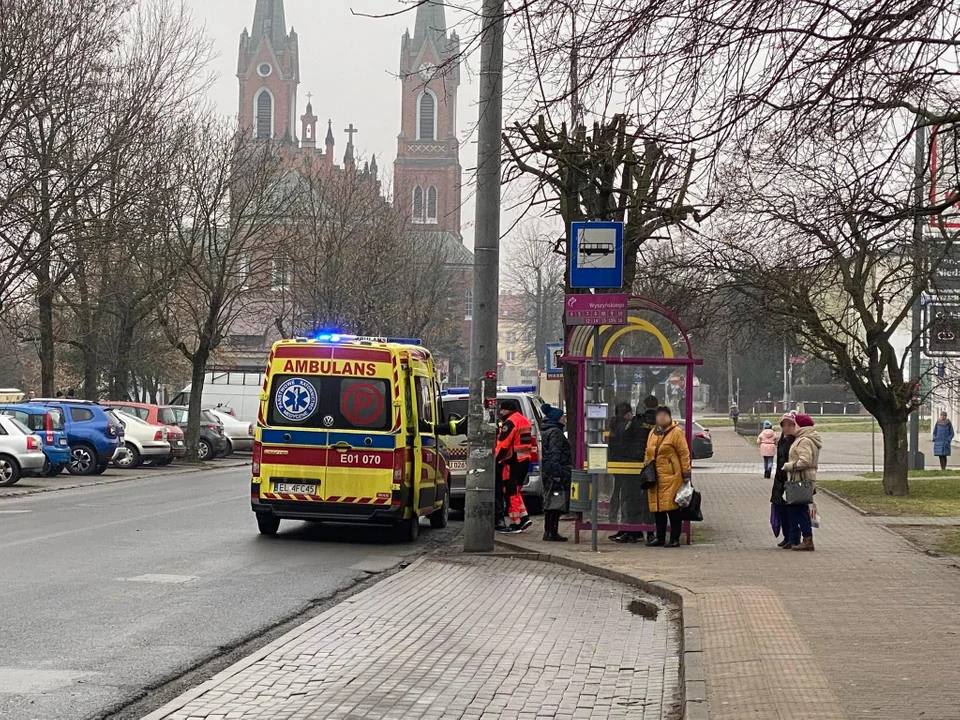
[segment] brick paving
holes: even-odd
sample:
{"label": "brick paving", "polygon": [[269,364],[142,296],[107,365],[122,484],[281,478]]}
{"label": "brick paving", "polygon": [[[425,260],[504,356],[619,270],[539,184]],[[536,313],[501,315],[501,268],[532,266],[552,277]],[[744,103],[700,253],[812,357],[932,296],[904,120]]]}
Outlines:
{"label": "brick paving", "polygon": [[[507,720],[621,718],[652,720],[676,717],[679,704],[679,625],[676,610],[623,585],[561,567],[524,560],[452,557],[424,560],[340,604],[153,714],[148,720],[305,719],[329,720],[362,718]],[[638,598],[656,604],[660,611],[653,620],[630,611],[629,605]]]}
{"label": "brick paving", "polygon": [[[542,552],[548,552],[645,579],[672,583],[694,592],[699,615],[710,720],[838,719],[842,718],[902,720],[913,718],[960,720],[960,611],[960,563],[956,558],[925,556],[875,518],[866,518],[822,493],[817,497],[824,523],[815,533],[816,553],[793,553],[777,549],[768,523],[770,484],[756,467],[751,474],[694,473],[694,480],[703,494],[705,541],[679,550],[617,545],[602,538],[599,554],[590,553],[589,541],[579,546],[541,543],[534,531],[509,538],[510,543]],[[716,465],[746,463],[757,452],[748,442],[723,429],[715,431]],[[857,434],[843,434],[843,443],[854,439]],[[831,437],[828,447],[839,446]]]}

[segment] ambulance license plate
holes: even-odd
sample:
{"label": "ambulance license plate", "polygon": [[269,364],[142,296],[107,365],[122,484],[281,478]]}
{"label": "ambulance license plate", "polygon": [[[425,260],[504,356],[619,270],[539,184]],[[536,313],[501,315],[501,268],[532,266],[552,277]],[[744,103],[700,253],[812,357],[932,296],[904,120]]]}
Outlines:
{"label": "ambulance license plate", "polygon": [[274,483],[274,492],[283,493],[305,494],[310,495],[316,495],[318,487],[316,484],[304,484],[282,483]]}
{"label": "ambulance license plate", "polygon": [[451,460],[449,466],[451,471],[465,471],[467,468],[467,462],[464,460]]}

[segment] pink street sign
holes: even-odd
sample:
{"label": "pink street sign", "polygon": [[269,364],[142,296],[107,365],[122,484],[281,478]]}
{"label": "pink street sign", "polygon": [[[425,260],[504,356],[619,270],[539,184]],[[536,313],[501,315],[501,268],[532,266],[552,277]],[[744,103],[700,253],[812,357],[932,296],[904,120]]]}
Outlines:
{"label": "pink street sign", "polygon": [[625,325],[627,321],[629,294],[580,294],[567,296],[565,305],[567,325]]}

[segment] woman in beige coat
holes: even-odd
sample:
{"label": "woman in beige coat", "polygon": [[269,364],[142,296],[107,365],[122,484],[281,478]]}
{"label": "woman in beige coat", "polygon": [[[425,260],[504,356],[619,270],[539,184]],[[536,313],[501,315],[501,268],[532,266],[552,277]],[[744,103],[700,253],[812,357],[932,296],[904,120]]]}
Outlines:
{"label": "woman in beige coat", "polygon": [[[691,479],[691,462],[689,449],[684,433],[673,420],[671,410],[665,405],[656,410],[656,427],[649,435],[645,456],[646,463],[656,460],[657,485],[648,490],[648,504],[650,511],[654,513],[657,531],[656,538],[647,541],[647,546],[679,547],[682,526],[681,511],[675,500],[677,493],[683,484]],[[671,538],[668,544],[666,540],[666,528],[668,517],[670,521]]]}
{"label": "woman in beige coat", "polygon": [[[788,461],[783,467],[789,485],[791,480],[801,479],[815,483],[817,478],[817,473],[822,442],[819,432],[814,429],[814,421],[809,415],[801,414],[796,416],[794,433],[795,439],[790,447]],[[814,552],[814,547],[809,504],[787,505],[789,522],[787,538],[788,542],[784,549]]]}

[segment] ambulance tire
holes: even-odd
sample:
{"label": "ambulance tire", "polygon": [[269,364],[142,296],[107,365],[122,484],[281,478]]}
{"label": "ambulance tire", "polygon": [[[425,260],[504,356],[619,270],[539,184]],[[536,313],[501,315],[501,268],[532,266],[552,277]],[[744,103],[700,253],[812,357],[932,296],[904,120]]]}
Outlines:
{"label": "ambulance tire", "polygon": [[276,535],[279,529],[281,520],[275,516],[264,513],[257,513],[256,516],[258,527],[260,534],[271,536]]}
{"label": "ambulance tire", "polygon": [[432,528],[437,529],[442,529],[447,527],[449,521],[450,505],[450,494],[449,481],[448,479],[443,505],[439,511],[435,510],[430,516],[430,523]]}
{"label": "ambulance tire", "polygon": [[401,542],[414,542],[418,539],[419,533],[419,517],[415,514],[411,518],[403,520],[396,526],[396,533],[397,539]]}

